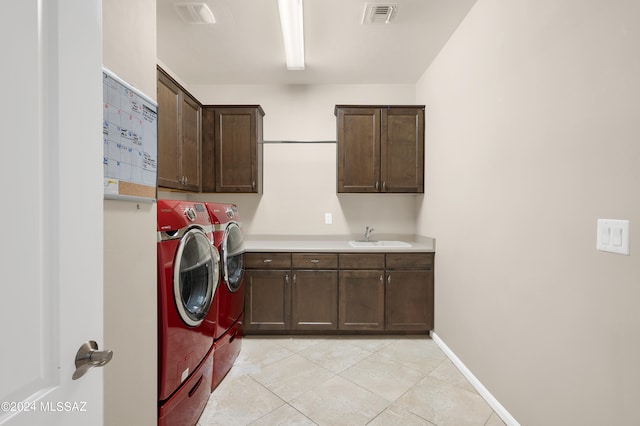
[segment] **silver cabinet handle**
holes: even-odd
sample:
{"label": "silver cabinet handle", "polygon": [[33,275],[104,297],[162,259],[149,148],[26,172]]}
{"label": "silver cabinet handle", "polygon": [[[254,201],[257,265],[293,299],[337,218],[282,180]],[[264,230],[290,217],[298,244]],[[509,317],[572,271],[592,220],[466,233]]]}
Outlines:
{"label": "silver cabinet handle", "polygon": [[378,190],[379,188],[379,181],[376,181],[375,184],[375,189]]}
{"label": "silver cabinet handle", "polygon": [[382,273],[379,277],[380,282],[383,283],[384,281],[384,279]]}
{"label": "silver cabinet handle", "polygon": [[252,182],[252,190],[255,190],[256,188],[256,184],[255,180],[253,181]]}
{"label": "silver cabinet handle", "polygon": [[296,284],[297,278],[297,274],[293,274],[293,284]]}
{"label": "silver cabinet handle", "polygon": [[72,377],[73,380],[77,380],[81,377],[88,371],[94,367],[101,367],[110,362],[113,356],[113,352],[110,350],[106,350],[100,351],[96,342],[94,341],[88,341],[81,346],[76,355],[75,360],[76,369]]}
{"label": "silver cabinet handle", "polygon": [[320,260],[316,259],[311,259],[310,262],[316,264],[320,262]]}
{"label": "silver cabinet handle", "polygon": [[391,282],[391,274],[387,275],[387,284],[390,284]]}
{"label": "silver cabinet handle", "polygon": [[263,263],[271,263],[272,261],[272,259],[265,259],[264,258]]}
{"label": "silver cabinet handle", "polygon": [[289,282],[289,274],[285,274],[285,284],[288,284]]}
{"label": "silver cabinet handle", "polygon": [[383,181],[382,188],[383,191],[386,191],[386,181]]}

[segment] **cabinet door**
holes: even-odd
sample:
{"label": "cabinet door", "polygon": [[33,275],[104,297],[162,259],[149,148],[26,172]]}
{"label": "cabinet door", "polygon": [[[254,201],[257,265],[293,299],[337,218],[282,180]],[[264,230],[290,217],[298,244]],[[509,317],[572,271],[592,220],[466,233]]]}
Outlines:
{"label": "cabinet door", "polygon": [[181,189],[181,173],[179,169],[179,120],[180,98],[180,89],[168,78],[163,73],[158,72],[157,92],[158,108],[158,167],[157,171],[158,175],[158,186]]}
{"label": "cabinet door", "polygon": [[259,148],[258,143],[261,138],[261,125],[258,121],[259,110],[255,108],[222,108],[214,107],[214,128],[215,186],[216,192],[240,192],[251,193],[260,191],[261,179],[259,167]]}
{"label": "cabinet door", "polygon": [[215,178],[216,169],[215,158],[214,138],[215,128],[215,115],[214,108],[209,106],[202,106],[202,135],[201,170],[202,192],[212,193],[216,191]]}
{"label": "cabinet door", "polygon": [[290,305],[291,307],[289,270],[245,270],[245,318],[244,331],[249,334],[254,331],[285,331],[290,329],[291,319]]}
{"label": "cabinet door", "polygon": [[381,110],[381,191],[386,192],[424,192],[424,110],[420,108],[391,108]]}
{"label": "cabinet door", "polygon": [[181,127],[180,166],[183,178],[183,189],[194,191],[201,191],[201,162],[200,158],[201,152],[201,106],[191,97],[183,93],[181,107]]}
{"label": "cabinet door", "polygon": [[397,270],[387,271],[386,284],[386,304],[385,308],[386,318],[386,330],[417,331],[427,331],[433,329],[433,309],[434,297],[433,274],[432,270]]}
{"label": "cabinet door", "polygon": [[337,306],[338,300],[337,296],[338,276],[337,271],[299,270],[294,270],[292,286],[292,330],[337,330]]}
{"label": "cabinet door", "polygon": [[384,270],[349,270],[339,272],[339,330],[384,330]]}
{"label": "cabinet door", "polygon": [[337,113],[337,192],[379,192],[380,186],[380,122],[381,114],[379,108],[338,108]]}

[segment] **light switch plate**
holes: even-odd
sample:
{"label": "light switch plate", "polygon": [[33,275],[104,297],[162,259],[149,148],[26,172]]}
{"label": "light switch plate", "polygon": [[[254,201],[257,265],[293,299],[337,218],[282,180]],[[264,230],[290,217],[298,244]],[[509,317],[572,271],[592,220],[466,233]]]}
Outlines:
{"label": "light switch plate", "polygon": [[325,213],[325,224],[332,224],[332,213]]}
{"label": "light switch plate", "polygon": [[597,250],[620,254],[629,255],[629,226],[630,222],[628,220],[598,219],[597,222]]}

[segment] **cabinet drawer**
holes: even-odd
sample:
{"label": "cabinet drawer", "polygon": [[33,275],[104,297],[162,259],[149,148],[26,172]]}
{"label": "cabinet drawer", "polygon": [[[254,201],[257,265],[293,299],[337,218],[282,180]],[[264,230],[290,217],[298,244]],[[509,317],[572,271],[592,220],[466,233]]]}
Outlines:
{"label": "cabinet drawer", "polygon": [[291,253],[245,253],[245,269],[291,269]]}
{"label": "cabinet drawer", "polygon": [[300,253],[292,253],[292,264],[294,269],[338,269],[338,254]]}
{"label": "cabinet drawer", "polygon": [[385,254],[381,253],[371,254],[349,253],[341,253],[339,256],[339,268],[344,270],[345,269],[384,269],[385,265]]}
{"label": "cabinet drawer", "polygon": [[433,265],[433,253],[388,253],[386,256],[386,269],[432,269]]}

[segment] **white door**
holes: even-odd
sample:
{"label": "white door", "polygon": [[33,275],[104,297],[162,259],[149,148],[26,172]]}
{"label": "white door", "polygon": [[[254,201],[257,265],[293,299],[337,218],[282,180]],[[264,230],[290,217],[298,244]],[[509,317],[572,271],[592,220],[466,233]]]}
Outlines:
{"label": "white door", "polygon": [[102,279],[102,217],[102,79],[101,0],[19,0],[3,4],[0,16],[0,80],[2,87],[0,106],[1,157],[0,176],[0,220],[2,252],[0,265],[0,425],[97,425],[102,423],[102,374],[110,365],[93,369],[77,380],[72,380],[76,354],[82,343],[93,339],[102,347]]}

